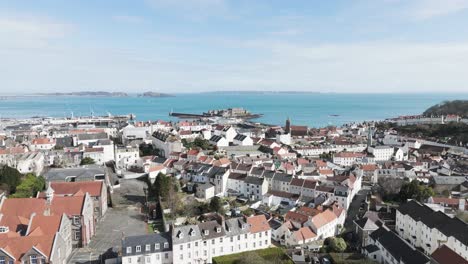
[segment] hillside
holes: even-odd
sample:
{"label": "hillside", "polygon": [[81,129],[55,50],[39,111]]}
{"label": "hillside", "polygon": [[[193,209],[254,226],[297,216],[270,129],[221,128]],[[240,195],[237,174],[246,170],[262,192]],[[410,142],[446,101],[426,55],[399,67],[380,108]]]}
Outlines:
{"label": "hillside", "polygon": [[438,116],[442,115],[455,114],[464,117],[468,117],[468,100],[456,100],[452,101],[446,101],[436,105],[432,106],[426,110],[423,114],[423,115],[428,116]]}

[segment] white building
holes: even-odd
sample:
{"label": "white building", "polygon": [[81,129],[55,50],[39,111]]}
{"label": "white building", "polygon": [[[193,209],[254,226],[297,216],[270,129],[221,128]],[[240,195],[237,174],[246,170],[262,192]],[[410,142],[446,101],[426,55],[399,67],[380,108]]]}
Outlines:
{"label": "white building", "polygon": [[425,264],[432,263],[429,258],[409,244],[395,233],[389,230],[384,225],[369,235],[369,245],[363,248],[363,253],[370,259],[379,263],[387,263],[410,264]]}
{"label": "white building", "polygon": [[374,156],[374,160],[377,161],[386,161],[391,160],[394,154],[394,148],[390,146],[373,146],[368,148],[368,152],[373,154]]}
{"label": "white building", "polygon": [[139,153],[139,149],[137,147],[127,146],[125,147],[116,147],[115,150],[115,163],[117,168],[119,169],[123,169],[123,168],[127,169],[131,167],[132,166],[136,166],[140,157]]}
{"label": "white building", "polygon": [[333,163],[342,166],[350,166],[357,163],[360,163],[361,160],[366,157],[366,154],[359,152],[339,152],[341,153],[336,153],[333,157]]}
{"label": "white building", "polygon": [[242,146],[251,146],[253,145],[253,141],[251,137],[245,135],[239,134],[237,134],[234,138],[234,144]]}
{"label": "white building", "polygon": [[398,207],[396,215],[396,231],[402,238],[410,242],[413,246],[422,248],[426,254],[431,254],[440,246],[445,245],[463,258],[468,259],[468,225],[459,219],[450,217],[439,211],[434,211],[429,207],[412,200]]}
{"label": "white building", "polygon": [[139,236],[127,237],[123,240],[122,245],[123,252],[122,259],[122,264],[153,263],[176,263],[180,264],[197,263],[212,263],[212,258],[214,257],[267,248],[271,245],[271,232],[270,227],[264,215],[259,215],[246,218],[242,217],[225,220],[221,217],[217,220],[203,222],[196,225],[188,225],[177,227],[173,227],[171,231],[157,234]]}
{"label": "white building", "polygon": [[172,152],[181,152],[182,150],[182,143],[173,135],[169,133],[162,131],[155,131],[152,135],[152,142],[155,147],[160,150],[162,156],[166,158],[168,158]]}

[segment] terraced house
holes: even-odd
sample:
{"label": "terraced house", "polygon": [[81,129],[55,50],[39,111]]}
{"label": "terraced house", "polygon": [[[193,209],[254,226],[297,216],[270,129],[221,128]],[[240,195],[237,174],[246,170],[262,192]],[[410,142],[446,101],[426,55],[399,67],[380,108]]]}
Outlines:
{"label": "terraced house", "polygon": [[211,263],[213,257],[244,252],[254,250],[268,248],[271,244],[271,229],[264,214],[250,217],[239,217],[226,220],[221,216],[217,216],[216,219],[200,223],[196,225],[188,225],[177,227],[173,227],[170,232],[125,238],[122,243],[123,252],[122,259],[122,263],[126,264],[137,263],[178,263],[182,264],[197,263]]}

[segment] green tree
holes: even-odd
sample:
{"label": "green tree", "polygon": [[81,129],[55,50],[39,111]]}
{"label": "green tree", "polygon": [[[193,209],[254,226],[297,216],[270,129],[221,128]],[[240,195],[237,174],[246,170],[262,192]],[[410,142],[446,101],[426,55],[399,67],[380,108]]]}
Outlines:
{"label": "green tree", "polygon": [[45,180],[42,176],[36,177],[36,175],[32,174],[28,174],[22,179],[21,184],[17,185],[16,192],[10,197],[14,198],[27,198],[36,196],[37,193],[45,189]]}
{"label": "green tree", "polygon": [[403,184],[399,193],[400,198],[403,202],[408,200],[409,199],[414,199],[419,201],[423,201],[429,198],[430,197],[435,195],[435,194],[432,188],[423,184],[419,183],[417,180],[412,180],[414,181],[409,182]]}
{"label": "green tree", "polygon": [[24,176],[16,169],[5,165],[0,168],[0,184],[4,185],[8,192],[12,193],[15,192],[17,186],[21,183],[21,178]]}
{"label": "green tree", "polygon": [[94,159],[93,159],[89,157],[86,157],[82,159],[80,165],[88,165],[95,164],[95,163]]}
{"label": "green tree", "polygon": [[222,199],[219,197],[216,196],[212,198],[210,202],[210,209],[215,212],[222,213],[224,208],[223,209]]}
{"label": "green tree", "polygon": [[347,245],[344,239],[340,237],[329,238],[328,244],[329,250],[333,252],[338,252],[338,253],[346,251]]}

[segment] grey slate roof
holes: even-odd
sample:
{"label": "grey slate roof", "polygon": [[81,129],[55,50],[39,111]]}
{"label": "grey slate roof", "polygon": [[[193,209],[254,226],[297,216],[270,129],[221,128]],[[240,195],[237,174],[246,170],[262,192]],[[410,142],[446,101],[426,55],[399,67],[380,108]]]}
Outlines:
{"label": "grey slate roof", "polygon": [[245,178],[244,181],[245,182],[249,184],[258,185],[262,185],[264,180],[265,179],[257,177],[249,176]]}
{"label": "grey slate roof", "polygon": [[403,263],[414,264],[425,264],[429,262],[429,258],[424,255],[424,254],[413,248],[402,239],[396,234],[382,227],[377,230],[371,233],[370,236],[374,241],[378,241],[397,261],[402,261]]}
{"label": "grey slate roof", "polygon": [[216,221],[209,221],[198,224],[198,226],[201,232],[203,240],[204,239],[211,239],[223,236],[225,235],[225,231],[222,225]]}
{"label": "grey slate roof", "polygon": [[184,226],[179,226],[174,228],[173,230],[172,237],[172,241],[174,245],[182,243],[186,243],[202,239],[201,234],[200,228],[196,225],[186,225]]}
{"label": "grey slate roof", "polygon": [[413,200],[401,205],[397,210],[404,215],[408,215],[416,221],[420,221],[430,228],[436,228],[447,237],[452,236],[458,240],[465,245],[468,246],[468,225],[456,217],[452,218],[443,213],[439,211],[436,212],[427,206]]}
{"label": "grey slate roof", "polygon": [[284,173],[275,173],[274,177],[273,178],[274,181],[289,182],[292,180],[292,175],[291,175]]}
{"label": "grey slate roof", "polygon": [[[171,251],[172,249],[172,245],[171,236],[169,232],[163,232],[163,233],[134,236],[130,236],[126,237],[122,240],[122,252],[123,256],[127,256],[140,255],[143,253],[153,253]],[[136,252],[136,247],[141,245],[141,252]],[[127,247],[132,247],[131,253],[127,253]],[[150,245],[150,251],[146,251],[146,245]],[[164,248],[164,243],[168,243],[168,247]],[[160,246],[157,249],[157,243]]]}
{"label": "grey slate roof", "polygon": [[87,166],[89,167],[69,168],[54,168],[50,170],[44,174],[46,181],[65,181],[67,177],[71,177],[72,176],[76,177],[74,181],[94,181],[96,175],[105,175],[105,171],[104,168],[97,166]]}
{"label": "grey slate roof", "polygon": [[108,135],[106,133],[102,132],[102,133],[84,134],[78,134],[78,140],[95,140],[104,139],[108,139]]}
{"label": "grey slate roof", "polygon": [[234,218],[226,220],[225,223],[225,232],[226,236],[235,236],[248,233],[250,229],[248,224],[244,221],[243,217],[237,217],[239,218]]}

